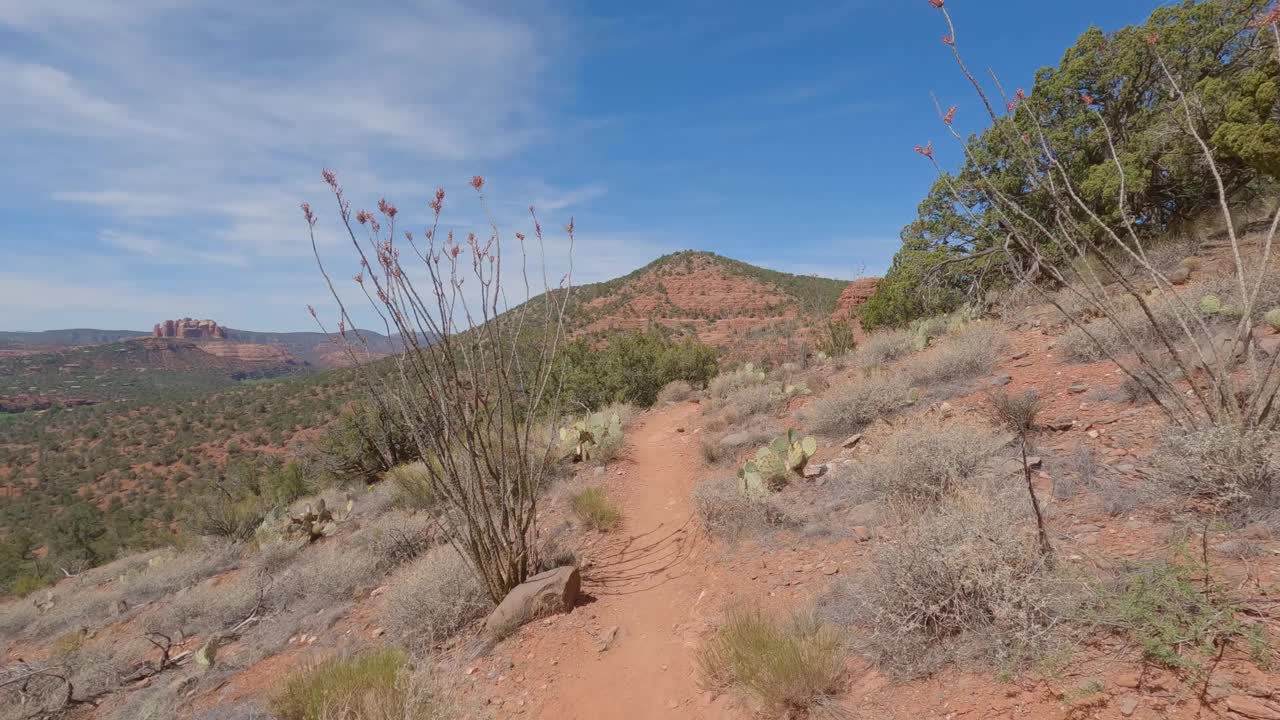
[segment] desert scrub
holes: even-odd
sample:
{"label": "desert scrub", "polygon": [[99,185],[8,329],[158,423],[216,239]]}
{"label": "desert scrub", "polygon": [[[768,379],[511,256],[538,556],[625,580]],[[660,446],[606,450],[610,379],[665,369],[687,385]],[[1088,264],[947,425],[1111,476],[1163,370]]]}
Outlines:
{"label": "desert scrub", "polygon": [[288,676],[283,686],[270,700],[269,709],[281,720],[429,720],[440,717],[432,698],[412,681],[406,655],[400,650],[384,649],[348,658],[337,658],[325,661]]}
{"label": "desert scrub", "polygon": [[374,556],[380,569],[389,570],[414,560],[433,546],[442,534],[436,520],[424,513],[410,513],[397,510],[381,516],[353,535],[352,541],[362,546]]}
{"label": "desert scrub", "polygon": [[1214,509],[1236,519],[1246,520],[1257,515],[1263,515],[1280,508],[1280,434],[1258,429],[1248,429],[1224,425],[1203,429],[1172,433],[1164,438],[1153,457],[1158,480],[1177,492],[1211,503]]}
{"label": "desert scrub", "polygon": [[1205,584],[1206,568],[1195,561],[1180,559],[1125,570],[1095,590],[1095,597],[1082,615],[1093,626],[1127,636],[1141,647],[1145,660],[1199,677],[1223,644],[1238,641],[1260,666],[1268,666],[1272,654],[1260,625],[1246,625],[1240,619],[1239,609],[1224,588]]}
{"label": "desert scrub", "polygon": [[438,502],[433,486],[430,472],[422,460],[393,467],[384,474],[384,482],[389,482],[393,488],[394,503],[398,506],[409,509],[430,509]]}
{"label": "desert scrub", "polygon": [[860,431],[876,419],[894,412],[911,403],[911,390],[908,384],[898,376],[884,373],[868,375],[859,381],[851,384],[833,387],[807,411],[813,430],[824,435],[846,434]]}
{"label": "desert scrub", "polygon": [[447,546],[436,546],[395,576],[384,607],[384,623],[394,636],[401,637],[410,648],[426,650],[444,641],[487,613],[492,605],[471,569],[455,549]]}
{"label": "desert scrub", "polygon": [[710,688],[738,687],[753,695],[768,708],[789,716],[821,705],[842,691],[846,682],[845,659],[841,641],[834,629],[821,623],[813,613],[797,613],[784,621],[773,619],[754,609],[736,608],[728,612],[724,621],[699,657],[703,683]]}
{"label": "desert scrub", "polygon": [[751,498],[738,491],[738,481],[732,477],[700,481],[693,489],[694,509],[706,530],[713,535],[727,539],[735,539],[748,535],[766,532],[770,529],[785,524],[786,520],[784,512],[768,498]]}
{"label": "desert scrub", "polygon": [[768,381],[767,376],[763,371],[755,368],[751,363],[729,372],[722,373],[711,380],[708,386],[708,395],[714,401],[723,400],[733,393],[748,387],[766,384]]}
{"label": "desert scrub", "polygon": [[975,323],[952,335],[925,354],[915,357],[905,365],[904,371],[914,385],[932,385],[966,380],[991,372],[1007,342],[1004,333],[995,325],[988,323]]}
{"label": "desert scrub", "polygon": [[720,418],[727,426],[734,426],[756,415],[774,413],[786,400],[781,383],[768,382],[759,384],[745,386],[732,391],[722,398],[712,400],[707,407],[708,412],[719,413]]}
{"label": "desert scrub", "polygon": [[675,380],[664,386],[659,392],[657,396],[657,401],[662,403],[675,402],[683,402],[692,398],[695,392],[691,384],[682,380]]}
{"label": "desert scrub", "polygon": [[1280,308],[1274,308],[1266,313],[1264,316],[1265,323],[1275,332],[1280,332]]}
{"label": "desert scrub", "polygon": [[860,481],[875,489],[877,493],[895,502],[913,504],[934,504],[961,489],[974,479],[984,462],[996,454],[1007,442],[1006,437],[986,427],[962,424],[945,425],[940,423],[926,422],[905,426],[888,437],[880,449],[863,463],[857,471]]}
{"label": "desert scrub", "polygon": [[610,500],[602,489],[597,487],[590,487],[573,494],[569,502],[574,513],[587,529],[599,532],[607,532],[615,529],[620,525],[622,518],[622,513],[618,506]]}
{"label": "desert scrub", "polygon": [[858,348],[855,355],[857,363],[862,367],[868,369],[876,368],[892,362],[911,353],[915,350],[915,336],[912,331],[904,329],[888,329],[875,332],[869,335]]}
{"label": "desert scrub", "polygon": [[818,604],[825,618],[861,627],[865,632],[864,645],[885,669],[902,676],[925,675],[956,656],[972,656],[996,663],[1034,654],[1060,616],[1067,598],[1052,582],[1035,544],[1035,535],[1022,520],[1030,514],[1012,493],[965,492],[950,497],[933,510],[902,527],[900,532],[876,549],[870,568],[852,584],[838,585]]}

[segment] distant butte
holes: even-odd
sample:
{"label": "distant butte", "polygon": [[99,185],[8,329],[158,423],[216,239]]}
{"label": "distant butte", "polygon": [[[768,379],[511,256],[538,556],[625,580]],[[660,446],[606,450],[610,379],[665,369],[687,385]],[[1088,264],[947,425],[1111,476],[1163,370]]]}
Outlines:
{"label": "distant butte", "polygon": [[153,329],[153,337],[166,338],[205,339],[226,339],[226,330],[213,320],[195,320],[191,318],[183,318],[175,320],[166,320],[155,325]]}

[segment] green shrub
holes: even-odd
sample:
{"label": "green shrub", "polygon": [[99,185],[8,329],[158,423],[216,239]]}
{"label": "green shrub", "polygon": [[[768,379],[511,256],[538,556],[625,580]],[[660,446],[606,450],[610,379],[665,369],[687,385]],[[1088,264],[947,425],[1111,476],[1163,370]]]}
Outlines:
{"label": "green shrub", "polygon": [[396,504],[409,509],[428,509],[434,506],[438,499],[434,489],[429,470],[423,461],[399,465],[388,470],[384,476],[384,481],[389,481],[394,487],[394,496]]}
{"label": "green shrub", "polygon": [[1265,322],[1274,330],[1280,332],[1280,308],[1275,308],[1265,313],[1264,318]]}
{"label": "green shrub", "polygon": [[601,488],[593,487],[583,490],[573,495],[570,502],[572,510],[586,528],[600,532],[607,532],[615,529],[620,525],[622,518],[622,511],[607,496]]}
{"label": "green shrub", "polygon": [[1146,660],[1196,676],[1202,675],[1208,662],[1217,655],[1222,644],[1238,639],[1245,639],[1259,664],[1266,665],[1271,654],[1259,627],[1244,624],[1239,617],[1239,610],[1223,588],[1210,586],[1207,590],[1203,577],[1207,569],[1197,563],[1180,561],[1159,563],[1125,572],[1100,589],[1086,617],[1097,626],[1128,636],[1141,647]]}
{"label": "green shrub", "polygon": [[411,687],[406,656],[401,650],[385,649],[353,657],[328,660],[288,676],[281,689],[272,696],[269,705],[272,712],[281,720],[429,720],[439,716],[434,704]]}
{"label": "green shrub", "polygon": [[733,609],[699,656],[704,685],[714,687],[737,686],[749,692],[774,711],[787,714],[805,712],[828,701],[844,689],[846,680],[845,659],[840,638],[831,627],[822,625],[812,613],[796,613],[786,622],[770,619],[756,609]]}
{"label": "green shrub", "polygon": [[665,332],[654,330],[645,333],[628,332],[611,335],[602,344],[580,339],[568,344],[559,355],[557,373],[569,405],[595,410],[611,403],[627,403],[642,407],[653,406],[662,388],[673,381],[682,380],[695,387],[704,387],[717,373],[716,350],[691,339],[676,341]]}
{"label": "green shrub", "polygon": [[856,345],[854,337],[854,330],[851,322],[833,319],[829,319],[826,325],[826,331],[819,340],[819,350],[829,357],[840,357],[855,350]]}

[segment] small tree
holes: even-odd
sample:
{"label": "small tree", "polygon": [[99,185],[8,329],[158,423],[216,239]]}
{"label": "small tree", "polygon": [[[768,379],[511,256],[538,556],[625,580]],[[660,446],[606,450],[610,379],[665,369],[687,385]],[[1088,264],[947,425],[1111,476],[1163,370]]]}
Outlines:
{"label": "small tree", "polygon": [[[549,285],[544,261],[541,267],[542,295],[532,298],[526,236],[515,232],[520,261],[512,268],[504,251],[510,247],[492,220],[487,240],[470,233],[463,239],[437,233],[446,192],[439,188],[431,202],[432,226],[422,237],[397,230],[397,207],[382,199],[376,211],[353,211],[332,170],[322,173],[336,200],[341,225],[360,263],[354,281],[388,336],[397,337],[404,347],[385,372],[366,367],[361,377],[371,403],[401,418],[443,507],[435,517],[496,603],[536,568],[537,506],[553,444],[543,442],[559,412],[559,388],[553,380],[555,360],[564,339],[564,315],[570,296],[571,269],[556,289]],[[317,263],[340,310],[336,335],[345,341],[353,362],[368,358],[368,344],[321,259],[315,236],[317,217],[308,203],[302,205]],[[542,228],[531,208],[535,241],[543,248]],[[511,308],[506,298],[523,288],[523,303]],[[478,176],[470,182],[483,204],[483,178]],[[574,228],[572,219],[566,228],[572,249]],[[328,331],[313,309],[320,328]]]}

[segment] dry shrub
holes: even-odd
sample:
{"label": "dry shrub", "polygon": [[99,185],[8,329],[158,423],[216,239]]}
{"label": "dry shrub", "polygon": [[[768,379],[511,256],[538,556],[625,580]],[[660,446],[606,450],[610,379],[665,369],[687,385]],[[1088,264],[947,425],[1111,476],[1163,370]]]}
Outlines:
{"label": "dry shrub", "polygon": [[1035,430],[1037,418],[1042,407],[1042,401],[1038,393],[1034,390],[1028,390],[1021,394],[1014,395],[1001,391],[992,392],[989,396],[995,416],[999,421],[1015,433],[1027,433]]}
{"label": "dry shrub", "polygon": [[742,389],[767,383],[767,377],[763,371],[748,365],[729,372],[719,374],[711,380],[708,386],[708,395],[712,401],[722,401],[730,395]]}
{"label": "dry shrub", "polygon": [[658,402],[663,403],[685,402],[692,398],[694,394],[694,390],[691,384],[682,380],[675,380],[664,386],[658,393],[657,398]]}
{"label": "dry shrub", "polygon": [[913,384],[925,386],[967,380],[991,372],[1007,343],[1004,333],[992,323],[974,323],[950,337],[929,352],[914,358],[903,369]]}
{"label": "dry shrub", "polygon": [[860,626],[865,630],[864,646],[891,672],[907,676],[931,672],[948,659],[967,654],[990,660],[1007,660],[1035,650],[1059,616],[1063,599],[1051,583],[1033,536],[1019,520],[1027,515],[1024,505],[1008,495],[996,497],[984,492],[965,492],[952,497],[905,528],[892,540],[878,547],[869,570],[853,585],[827,597],[820,606],[827,617]]}
{"label": "dry shrub", "polygon": [[750,385],[734,390],[721,399],[713,400],[708,406],[708,410],[719,414],[723,423],[733,426],[752,416],[760,414],[772,414],[785,400],[781,385],[776,383],[764,383],[756,385]]}
{"label": "dry shrub", "polygon": [[894,412],[911,403],[911,387],[900,377],[887,374],[872,374],[855,383],[832,388],[807,411],[811,426],[814,431],[827,435],[846,434],[860,431],[876,419]]}
{"label": "dry shrub", "polygon": [[736,480],[731,477],[698,482],[693,491],[693,502],[695,510],[707,532],[731,540],[747,535],[766,532],[771,528],[783,525],[786,521],[783,511],[768,498],[759,499],[747,497],[738,491]]}
{"label": "dry shrub", "polygon": [[280,690],[271,697],[270,710],[281,720],[430,720],[441,716],[432,694],[413,680],[407,658],[403,652],[395,649],[384,649],[352,657],[331,659],[290,675]]}
{"label": "dry shrub", "polygon": [[602,489],[597,487],[584,489],[574,494],[570,500],[570,506],[575,514],[587,529],[602,532],[607,532],[615,529],[621,524],[622,513],[619,507],[610,500]]}
{"label": "dry shrub", "polygon": [[487,613],[493,605],[469,566],[453,547],[439,546],[432,549],[396,576],[387,595],[384,610],[384,621],[390,632],[416,651],[429,649],[441,643]]}
{"label": "dry shrub", "polygon": [[424,513],[409,513],[402,511],[392,511],[376,520],[353,536],[353,541],[362,545],[375,557],[380,568],[389,570],[414,560],[435,544],[440,534],[436,521]]}
{"label": "dry shrub", "polygon": [[[1065,359],[1076,362],[1096,362],[1107,358],[1108,354],[1119,357],[1132,353],[1131,346],[1123,339],[1127,336],[1137,347],[1146,348],[1160,346],[1153,361],[1165,364],[1167,352],[1161,343],[1159,332],[1163,332],[1174,344],[1182,345],[1188,342],[1179,321],[1180,309],[1161,299],[1148,300],[1148,305],[1156,324],[1152,324],[1136,301],[1131,296],[1125,295],[1113,300],[1111,319],[1099,318],[1086,322],[1083,329],[1073,324],[1056,342]],[[1197,312],[1191,299],[1187,299],[1192,312]]]}
{"label": "dry shrub", "polygon": [[948,425],[926,422],[903,427],[888,438],[880,449],[857,470],[864,481],[882,495],[894,501],[916,504],[933,504],[962,488],[974,478],[984,463],[1006,444],[1006,438],[985,427],[958,424]]}
{"label": "dry shrub", "polygon": [[856,362],[863,368],[871,369],[885,365],[909,354],[915,350],[915,336],[912,331],[905,329],[888,329],[875,332],[869,335],[856,350]]}
{"label": "dry shrub", "polygon": [[305,540],[293,540],[277,537],[258,544],[256,551],[249,557],[248,566],[252,571],[269,575],[274,575],[284,570],[304,548]]}
{"label": "dry shrub", "polygon": [[845,657],[841,643],[834,629],[821,623],[812,613],[796,613],[786,621],[773,620],[755,609],[738,608],[729,611],[724,622],[702,652],[700,662],[704,684],[713,687],[737,686],[752,694],[769,709],[788,715],[805,712],[816,706],[820,706],[843,690],[846,682]]}
{"label": "dry shrub", "polygon": [[1280,508],[1280,434],[1260,429],[1243,429],[1227,425],[1167,435],[1153,456],[1153,463],[1160,480],[1176,491],[1212,503],[1215,509],[1238,518],[1267,514]]}

